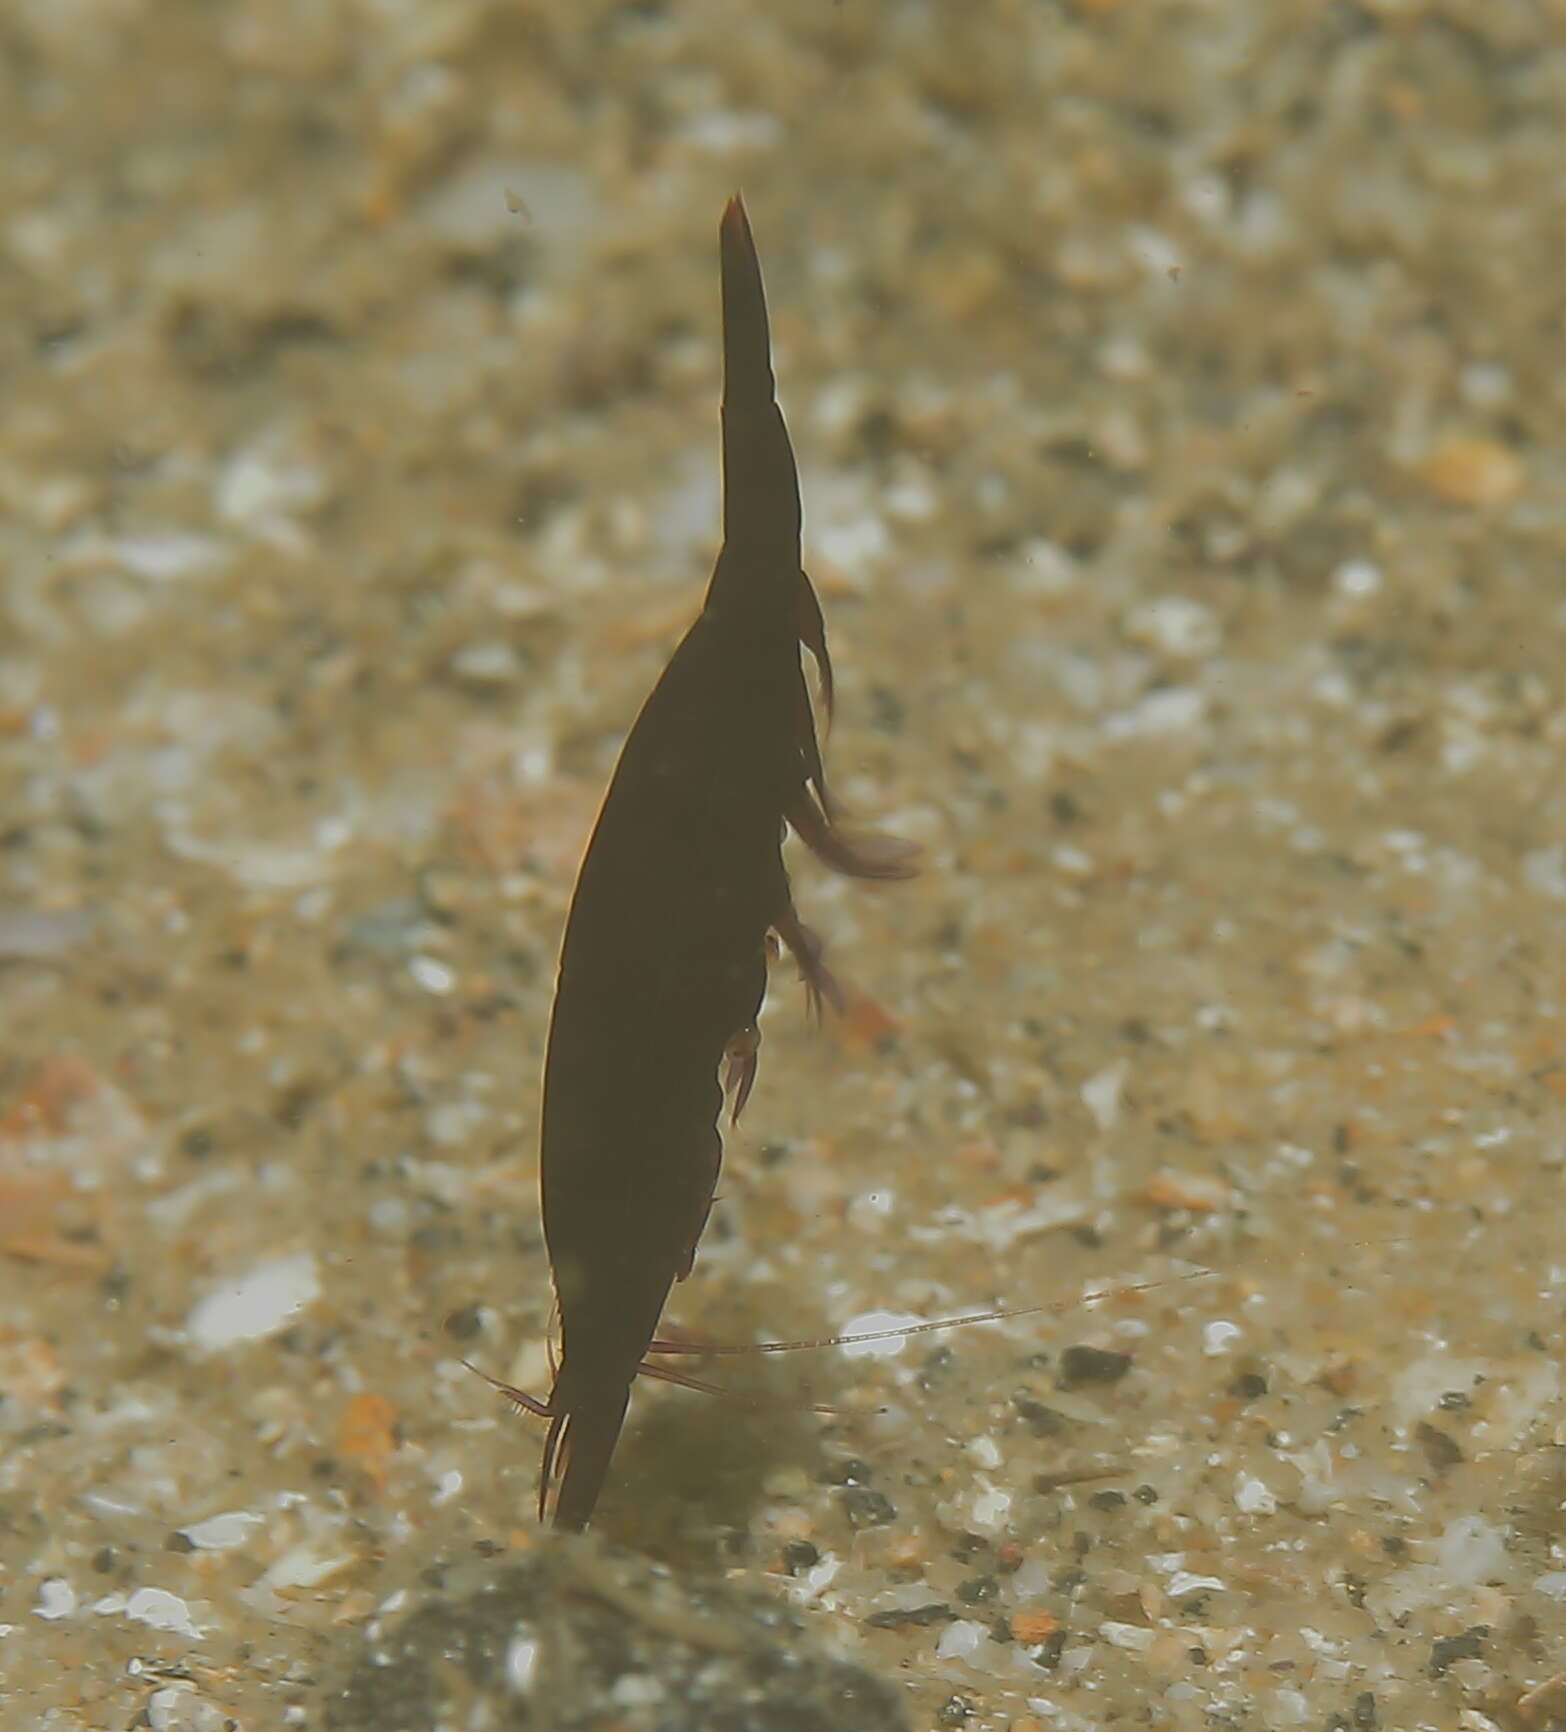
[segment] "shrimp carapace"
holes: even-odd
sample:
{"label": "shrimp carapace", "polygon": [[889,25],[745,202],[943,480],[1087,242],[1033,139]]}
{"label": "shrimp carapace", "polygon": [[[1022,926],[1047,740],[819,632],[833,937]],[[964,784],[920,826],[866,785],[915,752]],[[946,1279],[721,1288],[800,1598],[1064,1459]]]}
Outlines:
{"label": "shrimp carapace", "polygon": [[830,867],[865,878],[908,877],[915,850],[894,838],[848,831],[828,788],[801,651],[809,649],[829,711],[833,680],[820,606],[801,564],[799,487],[793,452],[774,392],[765,294],[747,217],[738,197],[727,205],[720,228],[723,336],[723,543],[700,611],[649,695],[625,742],[580,868],[563,940],[546,1056],[541,1133],[541,1194],[544,1230],[558,1305],[560,1355],[548,1401],[530,1403],[549,1422],[538,1507],[560,1527],[581,1528],[593,1513],[624,1418],[631,1384],[655,1335],[671,1285],[690,1273],[718,1179],[725,1092],[737,1118],[754,1077],[769,953],[778,940],[793,953],[812,1005],[839,997],[817,938],[796,915],[781,850],[787,825]]}

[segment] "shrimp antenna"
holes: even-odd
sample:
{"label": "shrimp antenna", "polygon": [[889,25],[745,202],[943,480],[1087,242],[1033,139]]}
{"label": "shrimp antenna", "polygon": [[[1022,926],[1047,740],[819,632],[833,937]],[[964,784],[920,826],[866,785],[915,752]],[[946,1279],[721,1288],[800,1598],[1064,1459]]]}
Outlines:
{"label": "shrimp antenna", "polygon": [[1217,1278],[1219,1271],[1203,1268],[1164,1278],[1097,1290],[1072,1299],[992,1309],[950,1318],[917,1322],[902,1326],[821,1338],[753,1343],[715,1343],[682,1338],[655,1337],[646,1351],[661,1355],[717,1356],[780,1352],[860,1344],[1045,1313],[1057,1313],[1109,1299],[1151,1291],[1180,1283]]}

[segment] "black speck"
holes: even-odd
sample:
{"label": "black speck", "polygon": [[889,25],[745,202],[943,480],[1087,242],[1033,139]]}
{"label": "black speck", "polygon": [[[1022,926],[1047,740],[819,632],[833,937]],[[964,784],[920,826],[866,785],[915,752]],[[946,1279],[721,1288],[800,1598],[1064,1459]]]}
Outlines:
{"label": "black speck", "polygon": [[93,1570],[99,1574],[108,1574],[116,1567],[118,1560],[118,1554],[114,1546],[104,1546],[95,1553],[91,1561]]}
{"label": "black speck", "polygon": [[1158,1502],[1159,1495],[1156,1489],[1150,1485],[1145,1483],[1134,1488],[1132,1495],[1138,1502],[1150,1506]]}
{"label": "black speck", "polygon": [[1125,1494],[1113,1489],[1106,1489],[1094,1493],[1089,1500],[1091,1507],[1101,1512],[1112,1513],[1125,1507],[1127,1500]]}
{"label": "black speck", "polygon": [[975,1605],[982,1604],[994,1599],[999,1591],[999,1580],[991,1574],[967,1579],[959,1584],[957,1591],[958,1598],[966,1605]]}
{"label": "black speck", "polygon": [[782,1559],[788,1574],[794,1577],[800,1570],[810,1568],[820,1561],[820,1550],[810,1541],[805,1539],[796,1539],[787,1543],[783,1549]]}
{"label": "black speck", "polygon": [[842,1502],[851,1527],[856,1531],[869,1527],[887,1525],[896,1519],[896,1509],[891,1500],[879,1491],[859,1486],[851,1486],[843,1492]]}
{"label": "black speck", "polygon": [[873,1471],[868,1463],[859,1458],[847,1457],[829,1465],[823,1477],[830,1483],[847,1486],[864,1486],[873,1478]]}
{"label": "black speck", "polygon": [[1240,1400],[1249,1401],[1261,1398],[1268,1393],[1268,1383],[1266,1377],[1256,1372],[1244,1372],[1234,1379],[1229,1388],[1230,1395]]}
{"label": "black speck", "polygon": [[1085,1384],[1112,1384],[1124,1377],[1131,1367],[1132,1361],[1129,1354],[1074,1344],[1062,1353],[1057,1386],[1064,1390],[1070,1390]]}

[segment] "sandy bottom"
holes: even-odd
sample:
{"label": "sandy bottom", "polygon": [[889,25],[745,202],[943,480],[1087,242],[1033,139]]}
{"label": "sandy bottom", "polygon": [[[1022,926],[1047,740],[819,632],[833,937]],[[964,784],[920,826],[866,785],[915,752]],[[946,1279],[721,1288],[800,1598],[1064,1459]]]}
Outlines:
{"label": "sandy bottom", "polygon": [[832,1349],[699,1368],[776,1405],[642,1389],[598,1529],[693,1580],[728,1576],[792,1603],[821,1646],[896,1683],[916,1727],[1566,1727],[1566,1455],[1559,1201],[1566,1147],[1566,614],[1558,195],[1566,68],[1558,17],[1521,0],[895,4],[560,3],[21,0],[0,30],[0,1662],[8,1725],[254,1729],[311,1722],[317,1685],[455,1557],[499,1569],[540,1545],[530,1514],[539,1438],[458,1361],[542,1389],[549,1287],[535,1209],[538,1080],[556,946],[579,851],[625,728],[700,595],[716,534],[717,214],[743,184],[770,282],[779,362],[842,691],[830,760],[855,809],[925,847],[917,882],[867,891],[797,862],[798,900],[855,992],[847,1015],[813,1031],[789,969],[778,970],[758,1082],[677,1324],[724,1341],[822,1336],[871,1318],[1041,1304],[1043,1314],[855,1355]]}

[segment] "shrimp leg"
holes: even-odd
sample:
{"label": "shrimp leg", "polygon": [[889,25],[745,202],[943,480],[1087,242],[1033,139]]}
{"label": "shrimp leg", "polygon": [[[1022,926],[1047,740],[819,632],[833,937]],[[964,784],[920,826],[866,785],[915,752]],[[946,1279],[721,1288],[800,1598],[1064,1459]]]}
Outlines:
{"label": "shrimp leg", "polygon": [[773,927],[793,956],[806,990],[808,1007],[812,1016],[819,1021],[824,1001],[840,1014],[844,1008],[844,996],[838,981],[824,963],[824,944],[814,930],[802,923],[791,901]]}

